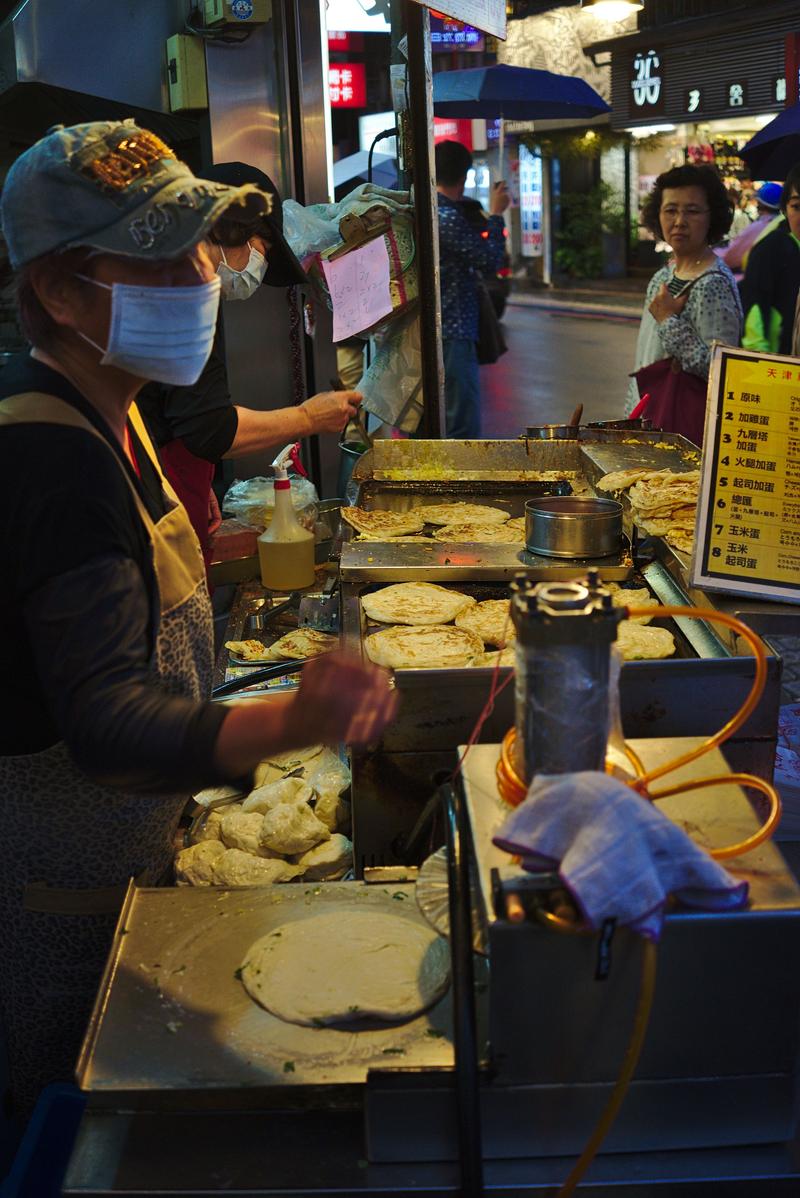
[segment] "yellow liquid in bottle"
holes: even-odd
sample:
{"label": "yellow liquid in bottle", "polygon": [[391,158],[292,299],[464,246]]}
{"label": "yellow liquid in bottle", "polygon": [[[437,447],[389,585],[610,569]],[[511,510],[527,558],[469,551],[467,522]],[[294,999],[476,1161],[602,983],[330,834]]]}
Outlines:
{"label": "yellow liquid in bottle", "polygon": [[315,578],[314,564],[315,552],[315,543],[314,534],[303,530],[307,534],[300,539],[288,541],[278,541],[266,540],[263,535],[258,540],[258,551],[262,584],[265,588],[278,591],[299,589],[313,585]]}

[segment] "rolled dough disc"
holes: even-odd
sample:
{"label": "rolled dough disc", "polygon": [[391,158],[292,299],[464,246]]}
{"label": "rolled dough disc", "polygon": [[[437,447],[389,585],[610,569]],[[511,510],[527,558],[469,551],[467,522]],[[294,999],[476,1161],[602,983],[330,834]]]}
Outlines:
{"label": "rolled dough disc", "polygon": [[240,970],[243,983],[252,1000],[286,1022],[310,1026],[345,1023],[368,1018],[400,1023],[414,1018],[439,999],[449,984],[449,946],[435,931],[408,918],[375,912],[337,910],[302,918],[283,925],[256,941],[250,948]]}

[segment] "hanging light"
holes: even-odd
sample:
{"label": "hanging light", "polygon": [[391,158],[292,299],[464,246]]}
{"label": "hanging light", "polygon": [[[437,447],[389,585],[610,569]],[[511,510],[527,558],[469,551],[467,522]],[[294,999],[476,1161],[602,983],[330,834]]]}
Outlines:
{"label": "hanging light", "polygon": [[582,8],[594,15],[606,20],[612,21],[621,20],[643,9],[643,0],[582,0]]}

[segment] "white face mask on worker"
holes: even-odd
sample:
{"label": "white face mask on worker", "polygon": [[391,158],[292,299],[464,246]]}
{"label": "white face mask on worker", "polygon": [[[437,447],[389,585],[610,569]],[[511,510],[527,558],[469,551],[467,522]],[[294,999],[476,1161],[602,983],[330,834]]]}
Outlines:
{"label": "white face mask on worker", "polygon": [[117,366],[138,377],[174,385],[191,385],[197,381],[210,355],[214,340],[220,295],[220,281],[217,277],[205,284],[165,287],[116,283],[109,285],[81,274],[80,278],[111,291],[111,313],[107,347],[103,348],[77,329],[79,335],[102,354],[101,364]]}
{"label": "white face mask on worker", "polygon": [[236,270],[229,265],[225,256],[224,249],[220,246],[222,261],[216,269],[221,282],[223,297],[228,300],[246,300],[254,294],[264,279],[267,269],[267,259],[247,242],[250,252],[247,265],[241,270]]}

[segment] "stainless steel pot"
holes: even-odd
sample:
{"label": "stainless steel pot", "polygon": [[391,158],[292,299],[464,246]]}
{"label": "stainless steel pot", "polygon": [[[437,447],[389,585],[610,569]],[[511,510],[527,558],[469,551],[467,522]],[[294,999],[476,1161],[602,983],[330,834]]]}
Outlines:
{"label": "stainless steel pot", "polygon": [[526,428],[525,438],[529,440],[577,440],[579,432],[577,425],[568,424],[562,425],[551,424],[538,426],[530,426]]}
{"label": "stainless steel pot", "polygon": [[528,500],[525,505],[526,527],[526,546],[531,553],[558,558],[597,558],[619,553],[622,535],[622,506],[617,500],[571,496],[551,496]]}

